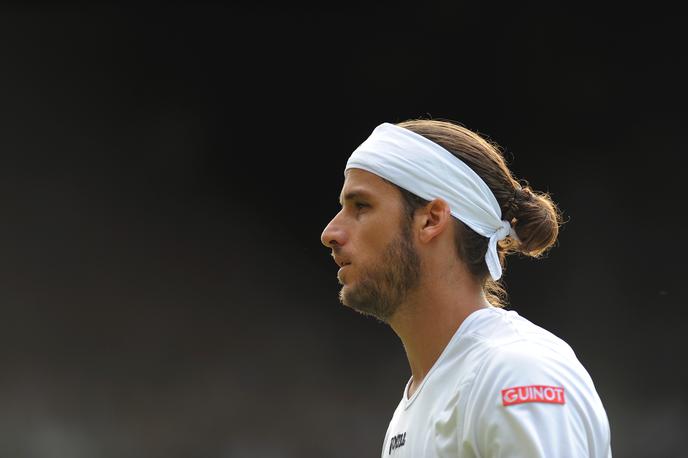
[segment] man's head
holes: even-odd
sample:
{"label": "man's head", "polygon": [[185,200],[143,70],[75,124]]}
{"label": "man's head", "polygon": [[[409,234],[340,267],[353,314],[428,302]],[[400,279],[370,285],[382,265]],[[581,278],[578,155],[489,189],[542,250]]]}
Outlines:
{"label": "man's head", "polygon": [[[501,306],[505,293],[498,280],[506,253],[517,252],[530,256],[538,256],[547,250],[556,240],[561,217],[548,195],[535,192],[522,185],[512,176],[497,146],[487,141],[474,132],[452,122],[435,120],[411,120],[387,127],[389,134],[373,135],[351,156],[342,193],[342,210],[323,231],[322,242],[333,250],[333,254],[340,265],[349,261],[348,256],[356,256],[359,265],[340,269],[340,281],[344,284],[340,298],[347,305],[387,321],[402,302],[413,290],[422,276],[422,267],[414,240],[420,233],[417,229],[441,214],[446,197],[453,207],[450,216],[454,246],[441,255],[458,258],[492,303]],[[430,239],[441,233],[448,233],[446,224],[436,224]],[[390,181],[363,169],[375,169],[380,165],[389,168],[381,171]],[[412,224],[420,209],[426,219],[416,223],[416,229],[411,233]],[[402,187],[399,183],[426,194],[426,200]],[[366,202],[354,199],[365,195],[357,190],[367,187]],[[428,154],[418,151],[429,146]],[[456,164],[456,183],[452,171]],[[371,199],[381,199],[370,206]],[[511,235],[505,238],[505,227]],[[358,233],[349,239],[349,232]],[[361,242],[349,243],[361,237]]]}

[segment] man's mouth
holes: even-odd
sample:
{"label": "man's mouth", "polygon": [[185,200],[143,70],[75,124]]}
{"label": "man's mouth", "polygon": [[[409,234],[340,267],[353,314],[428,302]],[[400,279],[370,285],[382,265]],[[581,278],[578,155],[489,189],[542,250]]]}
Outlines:
{"label": "man's mouth", "polygon": [[345,259],[340,257],[333,254],[334,255],[332,255],[336,264],[341,268],[342,268],[350,264],[351,264],[351,262]]}

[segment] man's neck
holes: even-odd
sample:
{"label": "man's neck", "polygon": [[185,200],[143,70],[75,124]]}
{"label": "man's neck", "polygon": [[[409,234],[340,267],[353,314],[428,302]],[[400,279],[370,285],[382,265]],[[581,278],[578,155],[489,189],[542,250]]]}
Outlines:
{"label": "man's neck", "polygon": [[412,374],[408,395],[410,397],[420,385],[466,317],[476,310],[489,306],[480,288],[469,285],[458,285],[454,282],[443,284],[434,281],[433,284],[426,284],[417,289],[399,309],[389,323],[402,342],[406,352]]}

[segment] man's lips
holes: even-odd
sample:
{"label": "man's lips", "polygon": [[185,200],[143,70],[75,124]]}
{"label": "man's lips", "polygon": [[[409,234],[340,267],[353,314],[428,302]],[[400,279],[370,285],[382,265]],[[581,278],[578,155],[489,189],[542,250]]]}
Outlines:
{"label": "man's lips", "polygon": [[336,264],[341,268],[342,268],[352,263],[347,259],[333,254],[334,255],[332,255]]}

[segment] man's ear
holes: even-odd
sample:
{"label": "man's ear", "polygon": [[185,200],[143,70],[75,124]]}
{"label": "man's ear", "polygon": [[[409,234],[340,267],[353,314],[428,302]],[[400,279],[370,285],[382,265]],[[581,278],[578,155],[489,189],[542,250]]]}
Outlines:
{"label": "man's ear", "polygon": [[425,243],[429,242],[446,230],[451,219],[451,215],[449,206],[447,202],[440,198],[436,198],[420,209],[418,209],[416,218],[419,223],[419,238],[420,242]]}

